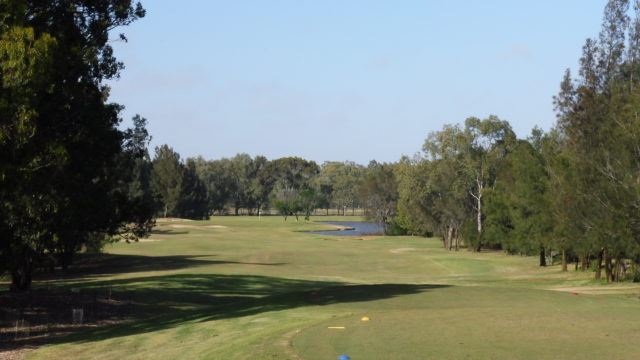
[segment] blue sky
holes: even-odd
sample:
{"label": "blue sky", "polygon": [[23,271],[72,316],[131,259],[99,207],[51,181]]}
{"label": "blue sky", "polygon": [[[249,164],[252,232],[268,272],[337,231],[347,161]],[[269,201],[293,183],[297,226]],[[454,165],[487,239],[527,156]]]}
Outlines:
{"label": "blue sky", "polygon": [[485,117],[494,114],[509,121],[519,137],[526,137],[535,125],[548,129],[556,122],[552,102],[565,68],[576,68],[585,38],[598,36],[605,0],[469,1],[364,1],[350,0],[190,1],[143,0],[148,16],[126,28],[117,29],[127,35],[129,43],[114,42],[117,57],[127,65],[119,80],[111,82],[111,100],[126,105],[125,120],[138,113],[147,118],[154,145],[169,144],[185,158],[200,155],[211,160],[243,152],[275,158],[294,155],[319,162],[352,160],[364,164],[371,160],[391,162],[420,151],[426,135],[448,123],[461,123],[469,116]]}

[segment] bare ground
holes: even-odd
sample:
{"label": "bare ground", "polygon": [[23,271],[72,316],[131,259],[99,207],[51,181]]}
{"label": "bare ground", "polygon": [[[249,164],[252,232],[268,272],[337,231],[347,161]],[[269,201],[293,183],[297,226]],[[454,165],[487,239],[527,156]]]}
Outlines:
{"label": "bare ground", "polygon": [[400,254],[412,251],[419,250],[415,248],[396,248],[398,249],[393,249],[389,250],[390,253],[399,254]]}

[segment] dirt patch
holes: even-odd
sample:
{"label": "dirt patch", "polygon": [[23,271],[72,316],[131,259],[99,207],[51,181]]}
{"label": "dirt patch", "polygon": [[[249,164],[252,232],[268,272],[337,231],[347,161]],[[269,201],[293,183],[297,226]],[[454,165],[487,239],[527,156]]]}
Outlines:
{"label": "dirt patch", "polygon": [[636,284],[636,286],[630,285],[626,286],[604,285],[602,286],[587,286],[565,287],[550,287],[549,290],[559,291],[564,292],[573,292],[592,295],[619,294],[632,294],[636,293],[640,290]]}
{"label": "dirt patch", "polygon": [[171,224],[170,227],[175,228],[187,228],[192,229],[211,228],[226,228],[226,226],[218,225],[209,225],[199,226],[191,225],[175,224]]}
{"label": "dirt patch", "polygon": [[157,217],[156,222],[190,222],[195,221],[190,219],[176,218],[158,218]]}
{"label": "dirt patch", "polygon": [[419,250],[416,248],[396,248],[398,249],[392,249],[388,251],[391,252],[389,253],[400,254],[404,253]]}
{"label": "dirt patch", "polygon": [[366,235],[359,238],[362,240],[373,240],[385,237],[381,235]]}

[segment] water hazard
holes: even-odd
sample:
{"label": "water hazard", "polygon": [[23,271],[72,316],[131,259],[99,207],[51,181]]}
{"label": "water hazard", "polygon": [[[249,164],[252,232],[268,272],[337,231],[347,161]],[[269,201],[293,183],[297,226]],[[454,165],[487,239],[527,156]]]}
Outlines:
{"label": "water hazard", "polygon": [[384,230],[383,226],[377,223],[367,222],[347,222],[327,221],[323,221],[319,223],[322,223],[336,225],[343,227],[350,228],[345,230],[312,231],[308,233],[326,235],[349,236],[372,235],[382,234]]}

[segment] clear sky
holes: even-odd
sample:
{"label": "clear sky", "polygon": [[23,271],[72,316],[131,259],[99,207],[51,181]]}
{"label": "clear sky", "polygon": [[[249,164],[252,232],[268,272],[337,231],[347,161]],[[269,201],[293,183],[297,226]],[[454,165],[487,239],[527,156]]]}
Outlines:
{"label": "clear sky", "polygon": [[299,156],[316,162],[349,160],[364,164],[371,160],[391,162],[420,151],[426,135],[448,123],[461,123],[469,116],[485,117],[494,114],[509,121],[519,137],[526,137],[535,124],[547,130],[556,122],[552,102],[565,68],[576,68],[584,40],[599,33],[605,0],[470,0],[466,1],[426,0],[312,0],[268,1],[146,0],[147,17],[121,30],[128,36],[129,43],[114,43],[117,57],[127,65],[119,80],[111,83],[113,101],[126,105],[125,120],[138,113],[147,118],[153,139],[151,147],[169,143],[183,158],[201,155],[208,159],[228,157],[240,152],[269,157]]}

